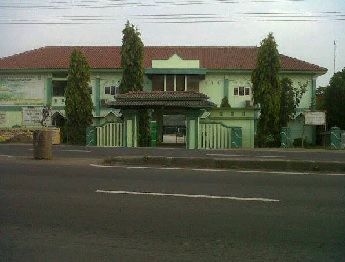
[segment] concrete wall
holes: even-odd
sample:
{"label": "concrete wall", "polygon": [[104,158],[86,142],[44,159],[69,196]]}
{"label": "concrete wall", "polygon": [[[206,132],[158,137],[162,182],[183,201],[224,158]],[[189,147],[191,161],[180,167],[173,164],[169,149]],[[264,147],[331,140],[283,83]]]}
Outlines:
{"label": "concrete wall", "polygon": [[220,122],[228,126],[233,127],[242,127],[242,147],[247,148],[254,148],[254,137],[255,127],[254,122],[255,118],[254,117],[255,113],[254,109],[249,109],[251,108],[246,109],[244,108],[240,109],[230,108],[217,108],[210,111],[210,115],[207,119],[210,121]]}

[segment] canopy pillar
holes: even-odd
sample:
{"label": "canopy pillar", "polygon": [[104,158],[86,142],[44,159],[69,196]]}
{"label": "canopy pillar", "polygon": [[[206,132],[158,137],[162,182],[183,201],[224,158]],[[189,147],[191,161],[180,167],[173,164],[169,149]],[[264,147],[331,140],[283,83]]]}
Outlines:
{"label": "canopy pillar", "polygon": [[137,147],[137,137],[138,131],[137,133],[138,127],[138,110],[132,110],[125,109],[121,110],[123,116],[124,122],[124,128],[123,145],[126,147]]}
{"label": "canopy pillar", "polygon": [[199,128],[200,116],[204,113],[200,110],[194,110],[192,111],[186,112],[186,123],[187,133],[186,148],[189,149],[197,149],[200,147],[199,134]]}

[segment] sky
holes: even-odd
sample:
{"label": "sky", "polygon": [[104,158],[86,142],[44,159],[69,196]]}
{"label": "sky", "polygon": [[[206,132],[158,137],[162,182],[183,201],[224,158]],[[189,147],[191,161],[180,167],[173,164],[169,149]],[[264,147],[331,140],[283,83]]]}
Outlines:
{"label": "sky", "polygon": [[159,46],[163,45],[180,46],[260,46],[260,42],[272,31],[278,46],[278,51],[283,54],[327,68],[329,73],[317,79],[317,86],[326,86],[334,72],[341,71],[345,66],[345,0],[176,0],[21,0],[0,0],[0,58],[42,47],[68,45],[79,46],[83,45],[112,46],[120,46],[122,42],[122,31],[127,20],[138,28],[141,33],[141,38],[145,46]]}

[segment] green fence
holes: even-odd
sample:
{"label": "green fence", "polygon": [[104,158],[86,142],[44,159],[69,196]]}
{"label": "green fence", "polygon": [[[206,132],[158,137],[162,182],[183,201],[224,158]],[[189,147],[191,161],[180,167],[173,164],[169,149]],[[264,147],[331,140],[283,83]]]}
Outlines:
{"label": "green fence", "polygon": [[205,149],[221,149],[238,148],[242,148],[242,127],[230,127],[225,125],[221,123],[211,123],[205,122],[207,123],[201,123],[199,127],[199,142],[200,148]]}
{"label": "green fence", "polygon": [[123,135],[124,137],[123,128],[123,123],[107,123],[107,124],[100,126],[92,126],[87,128],[86,133],[86,144],[90,146],[99,146],[118,147],[122,147],[123,145]]}

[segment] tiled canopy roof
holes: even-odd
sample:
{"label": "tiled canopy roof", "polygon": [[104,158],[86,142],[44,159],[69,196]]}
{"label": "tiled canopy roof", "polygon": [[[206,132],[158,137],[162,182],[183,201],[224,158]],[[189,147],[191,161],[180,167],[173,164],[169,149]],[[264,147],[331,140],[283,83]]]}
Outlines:
{"label": "tiled canopy roof", "polygon": [[124,94],[115,95],[116,101],[107,102],[104,106],[120,108],[127,107],[141,107],[139,108],[148,107],[152,108],[155,107],[175,107],[198,108],[206,108],[215,107],[214,103],[208,101],[208,97],[201,93],[190,91],[159,91],[147,92],[141,91],[133,92],[134,91]]}
{"label": "tiled canopy roof", "polygon": [[206,100],[209,98],[204,94],[192,91],[154,91],[150,92],[140,91],[130,91],[130,92],[123,94],[119,94],[115,95],[116,100],[122,100],[124,99],[128,101],[129,100],[143,100],[141,99],[150,100]]}
{"label": "tiled canopy roof", "polygon": [[[0,69],[65,69],[69,67],[70,57],[72,50],[76,48],[82,51],[86,56],[92,69],[121,69],[121,46],[115,46],[49,46],[6,57],[0,59]],[[255,69],[258,47],[224,47],[216,46],[212,47],[184,46],[146,46],[144,53],[144,64],[145,68],[152,68],[152,60],[160,60],[169,59],[172,55],[176,54],[184,60],[200,60],[200,68],[213,69],[244,70],[250,70]],[[283,55],[280,55],[282,67],[283,71],[310,71],[324,73],[327,69],[313,64]]]}

